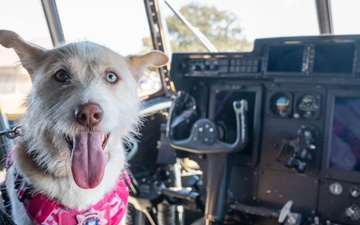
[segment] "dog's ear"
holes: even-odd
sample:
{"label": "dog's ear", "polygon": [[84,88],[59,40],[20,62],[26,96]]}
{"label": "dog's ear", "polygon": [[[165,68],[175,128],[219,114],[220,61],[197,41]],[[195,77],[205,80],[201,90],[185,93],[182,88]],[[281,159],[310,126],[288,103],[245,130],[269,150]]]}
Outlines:
{"label": "dog's ear", "polygon": [[23,66],[29,73],[31,75],[37,67],[37,63],[42,54],[45,50],[39,46],[29,43],[25,41],[16,33],[12,31],[6,30],[0,30],[0,44],[7,48],[13,48],[19,57],[21,62]]}
{"label": "dog's ear", "polygon": [[162,52],[158,51],[152,51],[148,53],[143,55],[137,55],[129,56],[129,62],[136,79],[139,80],[143,75],[144,69],[148,66],[160,67],[166,65],[168,61],[168,57]]}

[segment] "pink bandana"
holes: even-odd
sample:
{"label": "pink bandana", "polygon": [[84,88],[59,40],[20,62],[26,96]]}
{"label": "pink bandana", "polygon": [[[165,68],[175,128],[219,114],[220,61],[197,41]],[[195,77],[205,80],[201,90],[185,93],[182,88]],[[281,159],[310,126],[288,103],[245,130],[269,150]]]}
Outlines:
{"label": "pink bandana", "polygon": [[[22,202],[27,214],[36,225],[43,225],[47,224],[56,225],[82,225],[95,224],[99,225],[118,224],[124,216],[127,207],[129,191],[128,184],[131,184],[129,175],[125,172],[124,177],[120,176],[114,188],[110,192],[106,194],[104,198],[94,205],[93,205],[86,210],[80,211],[70,209],[63,205],[56,202],[56,201],[36,192],[31,186],[29,186],[25,180],[20,178],[19,174],[15,174],[15,183],[19,200]],[[12,165],[12,152],[9,153],[7,161],[7,167]]]}

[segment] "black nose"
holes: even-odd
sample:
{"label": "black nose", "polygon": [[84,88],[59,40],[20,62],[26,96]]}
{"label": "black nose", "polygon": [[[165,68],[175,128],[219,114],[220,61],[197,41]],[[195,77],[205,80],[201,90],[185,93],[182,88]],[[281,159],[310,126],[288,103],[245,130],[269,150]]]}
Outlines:
{"label": "black nose", "polygon": [[98,125],[103,118],[103,110],[101,106],[97,104],[93,103],[88,103],[86,104],[77,106],[74,111],[75,115],[76,121],[83,126],[90,128],[94,127],[94,126]]}

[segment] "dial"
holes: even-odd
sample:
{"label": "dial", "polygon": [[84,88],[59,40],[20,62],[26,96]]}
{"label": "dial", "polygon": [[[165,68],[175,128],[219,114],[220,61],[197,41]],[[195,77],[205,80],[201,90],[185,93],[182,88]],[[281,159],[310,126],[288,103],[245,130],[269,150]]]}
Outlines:
{"label": "dial", "polygon": [[319,115],[320,107],[320,95],[316,94],[304,94],[306,95],[302,95],[297,101],[296,111],[298,117],[307,118],[315,118]]}
{"label": "dial", "polygon": [[358,186],[352,186],[349,190],[350,196],[354,198],[358,198],[360,195],[360,190]]}
{"label": "dial", "polygon": [[335,196],[338,196],[342,194],[343,190],[343,188],[341,184],[337,182],[333,182],[335,183],[330,184],[329,189],[330,193]]}
{"label": "dial", "polygon": [[351,220],[355,221],[360,219],[360,207],[357,205],[354,204],[345,209],[345,215],[351,219]]}
{"label": "dial", "polygon": [[291,104],[292,106],[292,99],[290,94],[284,93],[276,93],[275,96],[274,94],[270,100],[271,102],[271,111],[276,115],[283,117],[289,117],[289,116],[291,113],[292,109]]}

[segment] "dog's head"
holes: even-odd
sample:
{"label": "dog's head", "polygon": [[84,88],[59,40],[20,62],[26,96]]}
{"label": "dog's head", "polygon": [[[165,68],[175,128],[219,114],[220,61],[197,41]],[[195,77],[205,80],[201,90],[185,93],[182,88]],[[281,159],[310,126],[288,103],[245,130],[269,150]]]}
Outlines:
{"label": "dog's head", "polygon": [[137,82],[141,77],[146,67],[150,65],[158,67],[167,63],[168,59],[163,53],[155,51],[142,55],[124,57],[105,47],[91,42],[80,42],[67,44],[54,49],[48,50],[25,41],[18,35],[12,31],[0,30],[0,43],[5,47],[14,49],[19,56],[22,64],[28,71],[32,79],[33,87],[26,104],[27,110],[21,122],[24,134],[23,138],[27,146],[28,154],[32,155],[39,166],[56,176],[67,176],[70,170],[75,181],[81,188],[95,188],[102,180],[107,162],[111,156],[121,156],[122,153],[117,152],[122,139],[132,131],[137,126],[139,119],[140,103],[137,93]]}

